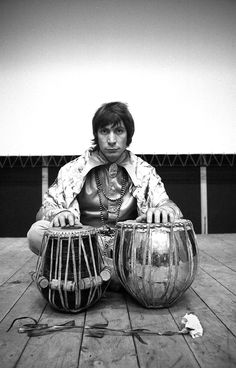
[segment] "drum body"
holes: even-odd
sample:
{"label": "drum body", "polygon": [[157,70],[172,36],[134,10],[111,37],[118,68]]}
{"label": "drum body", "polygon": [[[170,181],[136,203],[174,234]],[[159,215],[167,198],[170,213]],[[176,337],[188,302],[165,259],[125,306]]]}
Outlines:
{"label": "drum body", "polygon": [[182,296],[192,283],[196,273],[198,261],[198,252],[195,233],[191,221],[181,219],[172,224],[151,224],[137,223],[132,221],[118,222],[117,227],[114,249],[114,267],[118,277],[125,289],[138,301],[144,306],[148,308],[161,308],[170,306]]}
{"label": "drum body", "polygon": [[34,279],[40,291],[53,307],[61,311],[68,312],[78,312],[87,308],[99,300],[108,285],[110,277],[110,270],[106,265],[103,258],[98,241],[98,233],[94,228],[86,226],[81,228],[73,229],[52,228],[45,232],[42,244],[42,251],[37,263]]}

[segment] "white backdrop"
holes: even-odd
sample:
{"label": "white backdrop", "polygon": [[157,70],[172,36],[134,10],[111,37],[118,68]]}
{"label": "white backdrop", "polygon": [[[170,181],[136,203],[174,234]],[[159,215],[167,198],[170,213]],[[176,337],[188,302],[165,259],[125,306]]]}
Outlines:
{"label": "white backdrop", "polygon": [[0,0],[0,155],[79,155],[91,144],[91,120],[96,110],[102,103],[116,100],[127,102],[136,124],[136,131],[131,148],[135,153],[180,153],[235,153],[236,121],[236,48],[236,1],[224,0],[153,0],[146,1],[95,0]]}

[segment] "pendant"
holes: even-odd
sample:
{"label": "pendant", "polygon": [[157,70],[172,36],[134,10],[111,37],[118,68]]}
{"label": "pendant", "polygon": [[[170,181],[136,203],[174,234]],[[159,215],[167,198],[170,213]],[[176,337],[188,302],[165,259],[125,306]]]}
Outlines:
{"label": "pendant", "polygon": [[105,240],[104,252],[107,257],[112,258],[113,247],[114,245],[114,238],[112,235],[111,237],[107,237],[103,240]]}
{"label": "pendant", "polygon": [[118,207],[116,206],[109,206],[109,208],[107,210],[108,213],[116,213],[118,211]]}
{"label": "pendant", "polygon": [[104,256],[105,255],[107,257],[112,258],[113,249],[115,236],[114,231],[115,230],[111,229],[112,232],[109,234],[104,234],[102,230],[100,233],[101,237],[101,248]]}
{"label": "pendant", "polygon": [[109,175],[111,178],[115,178],[117,176],[118,170],[118,165],[116,163],[112,163],[109,168]]}
{"label": "pendant", "polygon": [[111,249],[113,247],[114,243],[114,237],[106,237],[105,242],[105,249]]}

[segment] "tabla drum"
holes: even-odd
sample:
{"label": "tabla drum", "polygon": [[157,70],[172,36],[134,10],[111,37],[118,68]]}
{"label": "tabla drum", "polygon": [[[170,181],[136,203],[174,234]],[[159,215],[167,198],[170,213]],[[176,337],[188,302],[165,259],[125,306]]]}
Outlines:
{"label": "tabla drum", "polygon": [[198,251],[195,233],[191,221],[182,219],[173,223],[161,224],[151,224],[137,223],[133,221],[118,222],[114,246],[114,267],[118,277],[123,286],[139,303],[148,308],[158,308],[169,307],[182,296],[192,283],[196,274],[198,262]]}
{"label": "tabla drum", "polygon": [[68,312],[78,312],[89,307],[100,299],[109,283],[111,273],[104,260],[98,240],[98,231],[92,227],[86,226],[79,228],[51,228],[46,231],[42,243],[42,251],[37,263],[36,271],[33,277],[40,291],[53,307],[61,311]]}

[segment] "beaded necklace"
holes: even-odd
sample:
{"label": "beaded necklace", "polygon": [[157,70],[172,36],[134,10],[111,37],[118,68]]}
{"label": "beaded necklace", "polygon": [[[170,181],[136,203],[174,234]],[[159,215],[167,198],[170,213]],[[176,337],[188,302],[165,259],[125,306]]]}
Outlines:
{"label": "beaded necklace", "polygon": [[[104,217],[103,210],[105,210],[108,212],[116,213],[115,226],[116,226],[119,219],[121,206],[123,202],[124,195],[126,194],[128,187],[128,177],[127,173],[123,174],[122,179],[122,185],[120,195],[118,198],[114,199],[109,197],[106,193],[99,177],[98,171],[96,168],[95,173],[95,179],[97,187],[98,194],[99,200],[100,216],[103,228],[99,231],[102,236],[103,247],[103,251],[104,255],[110,258],[113,258],[113,250],[114,242],[115,230],[106,224]],[[102,194],[108,200],[114,203],[117,202],[117,206],[113,207],[112,211],[105,207],[102,201]],[[109,176],[114,177],[117,175],[118,167],[114,167],[114,164],[111,164],[109,171]]]}
{"label": "beaded necklace", "polygon": [[[99,175],[97,170],[95,170],[95,179],[97,187],[98,195],[99,199],[100,215],[102,223],[104,228],[108,227],[107,226],[105,222],[103,211],[104,209],[108,212],[112,213],[116,213],[115,225],[116,225],[119,219],[120,213],[120,209],[123,202],[124,195],[126,194],[128,186],[128,178],[126,172],[122,177],[122,185],[120,195],[118,198],[114,199],[109,197],[106,193],[100,180]],[[104,205],[102,201],[102,194],[108,200],[112,202],[117,203],[117,206],[111,210],[108,210]]]}

